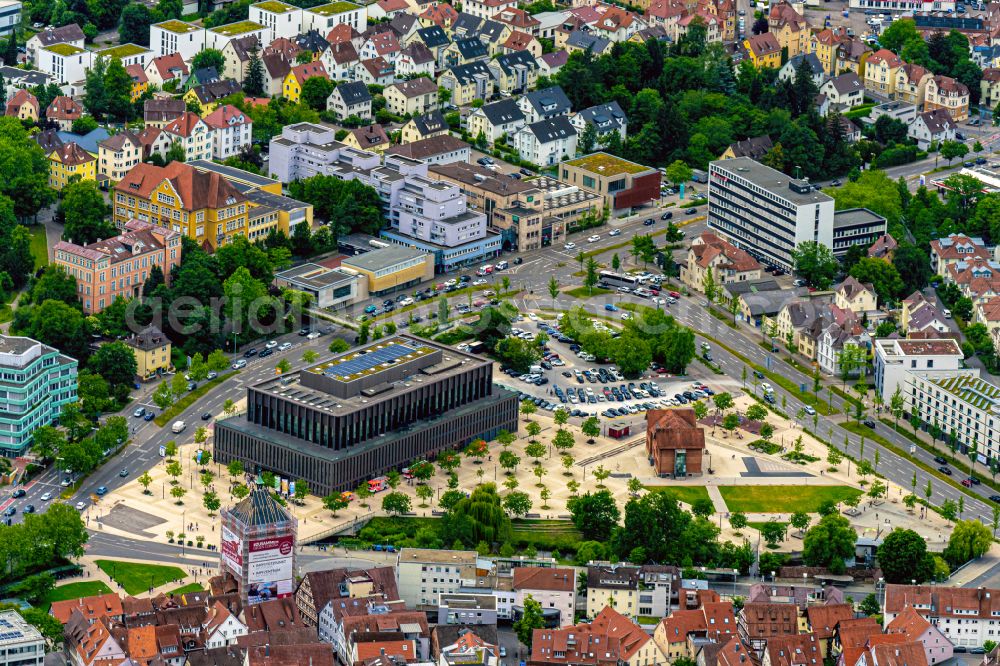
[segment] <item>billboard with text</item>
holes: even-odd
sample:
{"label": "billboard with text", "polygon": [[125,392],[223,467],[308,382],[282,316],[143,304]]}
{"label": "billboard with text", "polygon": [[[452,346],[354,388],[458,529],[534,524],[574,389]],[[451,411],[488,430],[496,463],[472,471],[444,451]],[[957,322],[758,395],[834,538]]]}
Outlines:
{"label": "billboard with text", "polygon": [[248,577],[247,582],[251,584],[290,580],[293,578],[293,571],[294,547],[293,536],[274,537],[254,540],[249,541],[248,568]]}
{"label": "billboard with text", "polygon": [[228,568],[238,576],[241,575],[243,562],[242,555],[242,545],[240,540],[232,531],[225,527],[222,527],[222,535],[221,550],[224,562]]}

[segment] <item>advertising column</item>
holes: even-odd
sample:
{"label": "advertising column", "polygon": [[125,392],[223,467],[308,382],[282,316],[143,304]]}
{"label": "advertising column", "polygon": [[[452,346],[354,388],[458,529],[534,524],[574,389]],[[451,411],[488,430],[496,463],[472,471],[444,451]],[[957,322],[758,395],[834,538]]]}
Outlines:
{"label": "advertising column", "polygon": [[294,537],[290,535],[264,538],[249,541],[247,587],[247,595],[248,603],[253,604],[277,598],[289,597],[293,591]]}

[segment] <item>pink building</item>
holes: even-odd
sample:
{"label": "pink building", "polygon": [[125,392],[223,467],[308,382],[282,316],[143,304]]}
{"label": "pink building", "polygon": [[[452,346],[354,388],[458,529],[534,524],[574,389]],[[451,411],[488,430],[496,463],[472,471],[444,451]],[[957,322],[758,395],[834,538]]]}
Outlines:
{"label": "pink building", "polygon": [[54,261],[77,280],[79,296],[86,314],[95,314],[111,304],[118,295],[127,299],[140,296],[142,287],[148,277],[153,266],[159,265],[168,281],[172,270],[181,260],[181,235],[171,230],[133,219],[126,223],[122,234],[84,246],[64,241],[58,242],[54,247]]}

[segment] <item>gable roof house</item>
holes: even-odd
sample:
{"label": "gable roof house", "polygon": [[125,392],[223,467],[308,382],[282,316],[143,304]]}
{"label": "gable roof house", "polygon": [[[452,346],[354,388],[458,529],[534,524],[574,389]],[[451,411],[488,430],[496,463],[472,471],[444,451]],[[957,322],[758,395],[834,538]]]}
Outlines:
{"label": "gable roof house", "polygon": [[73,122],[81,118],[83,114],[83,109],[81,105],[70,97],[64,96],[56,96],[45,111],[45,116],[48,121],[56,123],[60,130],[65,131],[70,131],[72,127]]}
{"label": "gable roof house", "polygon": [[571,104],[565,93],[560,86],[553,86],[548,88],[529,92],[517,100],[518,105],[528,123],[533,123],[537,121],[567,115],[571,112]]}
{"label": "gable roof house", "polygon": [[145,72],[150,83],[161,87],[172,82],[176,82],[170,85],[181,84],[189,75],[189,69],[180,53],[177,52],[152,58],[145,66]]}
{"label": "gable roof house", "polygon": [[510,97],[472,110],[467,119],[467,124],[471,137],[477,137],[482,133],[488,142],[493,143],[504,134],[511,134],[525,124],[525,117],[515,100]]}
{"label": "gable roof house", "polygon": [[436,55],[422,42],[415,40],[400,50],[396,60],[396,72],[398,77],[414,77],[423,74],[433,77],[436,72],[438,64]]}
{"label": "gable roof house", "polygon": [[853,72],[846,72],[828,80],[820,87],[820,91],[829,100],[833,110],[842,111],[848,110],[863,103],[865,87],[860,78]]}
{"label": "gable roof house", "polygon": [[425,114],[414,117],[402,127],[401,132],[400,143],[405,144],[439,135],[448,134],[449,126],[441,111],[436,110]]}
{"label": "gable roof house", "polygon": [[582,110],[572,116],[569,120],[580,135],[587,126],[593,126],[596,132],[597,144],[606,144],[611,134],[617,132],[622,141],[626,140],[627,130],[627,117],[616,100],[608,103],[597,105]]}
{"label": "gable roof house", "polygon": [[957,123],[946,110],[940,108],[917,114],[916,118],[909,126],[907,133],[908,137],[914,139],[920,149],[926,149],[934,142],[940,143],[944,141],[951,141],[955,139],[957,131]]}
{"label": "gable roof house", "polygon": [[362,81],[351,81],[337,86],[329,96],[327,102],[327,110],[335,114],[340,121],[349,117],[354,116],[362,120],[372,120],[372,103],[373,99],[367,86]]}
{"label": "gable roof house", "polygon": [[522,158],[536,165],[543,166],[551,166],[576,154],[578,137],[576,131],[565,115],[559,115],[528,124],[517,131],[513,137],[513,144],[518,150]]}
{"label": "gable roof house", "polygon": [[490,63],[490,69],[496,80],[497,88],[501,94],[510,96],[524,93],[536,86],[539,69],[539,64],[535,55],[527,51],[515,51],[500,55]]}
{"label": "gable roof house", "polygon": [[735,142],[729,146],[726,150],[720,157],[720,159],[732,159],[738,157],[748,157],[758,162],[762,160],[773,147],[773,143],[768,135],[763,135]]}

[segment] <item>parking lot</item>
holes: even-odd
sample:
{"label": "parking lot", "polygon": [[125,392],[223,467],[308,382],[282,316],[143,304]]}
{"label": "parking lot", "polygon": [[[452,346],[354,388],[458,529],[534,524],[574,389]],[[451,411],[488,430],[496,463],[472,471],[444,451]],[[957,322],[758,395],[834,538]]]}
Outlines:
{"label": "parking lot", "polygon": [[[540,319],[531,313],[513,329],[511,335],[531,340],[540,331],[549,336],[543,360],[526,374],[504,367],[494,380],[519,393],[521,400],[530,399],[541,409],[552,412],[562,407],[575,417],[600,416],[614,418],[636,414],[649,410],[682,405],[712,396],[716,392],[696,377],[680,377],[668,374],[665,369],[655,363],[642,377],[630,380],[624,378],[617,367],[612,364],[599,365],[594,357],[582,351],[580,346],[559,332],[558,322]],[[594,326],[610,331],[616,330],[597,319]]]}

